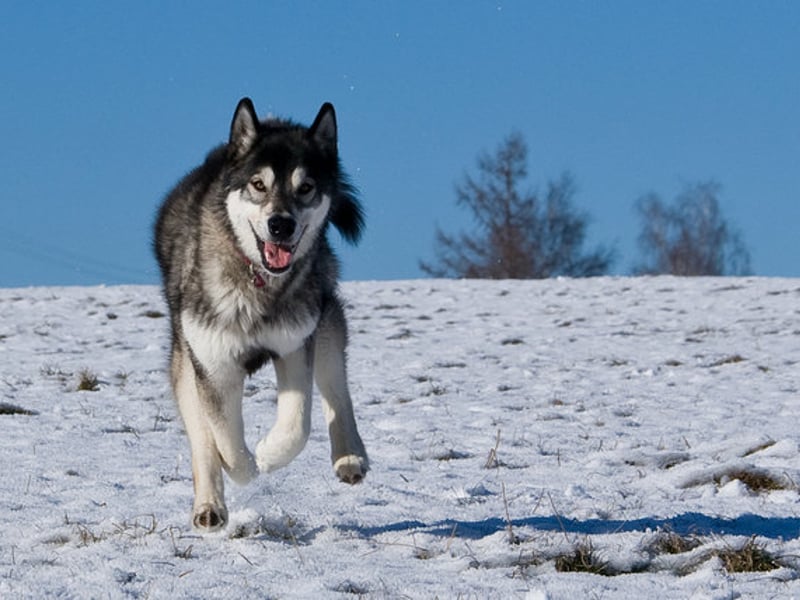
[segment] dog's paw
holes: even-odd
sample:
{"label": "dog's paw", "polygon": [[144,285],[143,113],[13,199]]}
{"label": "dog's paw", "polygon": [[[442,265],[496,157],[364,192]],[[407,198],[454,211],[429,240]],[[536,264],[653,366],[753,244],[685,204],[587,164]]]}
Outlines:
{"label": "dog's paw", "polygon": [[296,431],[290,431],[288,435],[281,431],[272,430],[268,436],[260,441],[256,448],[256,462],[258,470],[263,473],[267,473],[283,467],[290,463],[303,449],[307,440],[307,436],[302,430]]}
{"label": "dog's paw", "polygon": [[269,473],[285,465],[287,461],[276,448],[273,440],[267,437],[261,440],[256,447],[256,462],[258,470],[262,473]]}
{"label": "dog's paw", "polygon": [[356,484],[361,482],[369,469],[367,457],[353,455],[347,455],[335,461],[333,467],[338,478],[343,482],[351,484]]}
{"label": "dog's paw", "polygon": [[204,533],[208,533],[220,530],[228,523],[228,516],[227,509],[223,506],[216,506],[206,503],[196,508],[193,512],[192,524],[196,530]]}
{"label": "dog's paw", "polygon": [[234,465],[224,465],[228,474],[234,482],[240,485],[245,485],[259,475],[259,468],[253,455],[248,451],[240,456],[240,460]]}

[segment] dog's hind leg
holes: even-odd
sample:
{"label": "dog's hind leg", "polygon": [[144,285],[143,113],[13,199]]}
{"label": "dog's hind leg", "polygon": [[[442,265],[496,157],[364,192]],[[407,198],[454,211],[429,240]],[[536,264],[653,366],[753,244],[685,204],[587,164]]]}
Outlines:
{"label": "dog's hind leg", "polygon": [[266,437],[260,441],[256,449],[256,458],[259,469],[263,472],[269,472],[284,466],[297,456],[304,447],[310,434],[310,418],[313,381],[312,375],[313,345],[307,341],[301,348],[285,356],[275,358],[274,362],[278,391],[278,404],[276,421]]}
{"label": "dog's hind leg", "polygon": [[357,429],[352,402],[348,389],[346,367],[346,358],[347,330],[344,312],[338,299],[333,299],[327,306],[322,316],[316,335],[316,346],[314,376],[322,397],[323,409],[328,426],[331,445],[331,456],[334,469],[340,480],[351,484],[360,482],[364,477],[369,467],[368,460],[364,445]]}

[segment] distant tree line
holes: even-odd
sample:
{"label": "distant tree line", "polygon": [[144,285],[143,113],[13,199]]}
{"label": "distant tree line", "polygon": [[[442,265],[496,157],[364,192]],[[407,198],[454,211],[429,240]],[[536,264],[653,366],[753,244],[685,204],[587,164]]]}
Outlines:
{"label": "distant tree line", "polygon": [[[614,251],[606,247],[585,248],[589,216],[575,207],[576,184],[572,175],[566,172],[556,179],[548,181],[543,192],[527,188],[527,146],[521,134],[512,132],[492,154],[483,153],[478,157],[476,177],[466,174],[455,187],[456,205],[469,211],[473,222],[472,231],[453,234],[437,229],[435,235],[435,256],[432,262],[420,261],[420,268],[429,275],[438,277],[505,279],[546,278],[557,276],[586,277],[607,274],[615,261]],[[720,187],[715,181],[686,184],[671,204],[653,192],[634,202],[641,224],[638,240],[641,258],[633,268],[633,274],[669,274],[685,276],[750,274],[750,254],[740,234],[726,222],[719,205]]]}

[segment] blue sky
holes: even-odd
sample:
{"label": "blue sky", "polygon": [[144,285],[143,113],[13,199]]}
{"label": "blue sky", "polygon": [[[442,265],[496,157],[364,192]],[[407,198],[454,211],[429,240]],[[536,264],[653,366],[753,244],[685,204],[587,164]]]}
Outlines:
{"label": "blue sky", "polygon": [[465,2],[3,2],[0,7],[0,286],[158,282],[150,241],[153,216],[166,191],[225,137],[238,98],[250,95],[259,111],[311,123],[321,103],[331,100],[337,109],[342,160],[361,192],[367,212],[367,234],[358,248],[341,247],[345,279],[392,279],[421,277],[418,260],[432,258],[435,227],[452,232],[469,227],[469,216],[455,206],[454,184],[474,169],[478,153],[493,150],[513,129],[522,132],[529,146],[529,186],[536,189],[568,169],[577,181],[576,206],[591,215],[589,244],[615,245],[619,257],[613,272],[626,275],[637,258],[635,199],[652,190],[671,200],[685,183],[714,179],[723,186],[722,209],[751,249],[756,275],[800,277],[800,2],[771,2],[510,2],[500,0]]}

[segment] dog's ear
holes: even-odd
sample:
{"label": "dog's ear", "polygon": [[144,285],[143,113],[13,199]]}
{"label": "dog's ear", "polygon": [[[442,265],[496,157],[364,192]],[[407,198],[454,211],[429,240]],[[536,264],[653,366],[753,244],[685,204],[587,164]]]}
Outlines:
{"label": "dog's ear", "polygon": [[337,129],[335,112],[332,104],[326,102],[320,109],[313,124],[309,130],[309,133],[316,142],[326,151],[335,155],[337,150]]}
{"label": "dog's ear", "polygon": [[245,97],[241,99],[237,106],[232,122],[230,132],[229,145],[236,157],[240,157],[247,153],[252,146],[256,137],[258,126],[258,121],[253,104],[250,98]]}
{"label": "dog's ear", "polygon": [[345,175],[341,174],[340,167],[338,163],[337,140],[337,128],[335,112],[332,104],[326,102],[320,109],[318,114],[309,130],[309,134],[319,147],[337,162],[336,167],[340,172],[341,176],[338,183],[338,189],[333,199],[330,216],[331,222],[347,242],[357,244],[362,234],[364,227],[364,213],[356,191]]}

